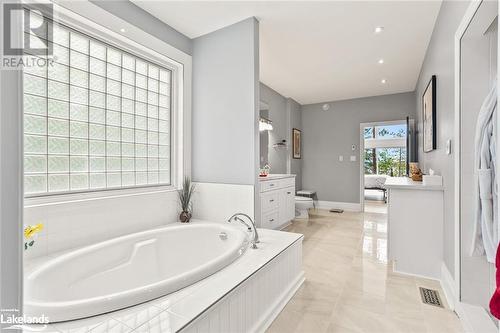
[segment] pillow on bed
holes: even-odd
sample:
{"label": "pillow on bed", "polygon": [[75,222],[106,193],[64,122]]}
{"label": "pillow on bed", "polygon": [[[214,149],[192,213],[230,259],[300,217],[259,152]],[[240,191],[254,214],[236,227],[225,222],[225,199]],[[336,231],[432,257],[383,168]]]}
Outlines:
{"label": "pillow on bed", "polygon": [[366,175],[364,176],[365,180],[365,188],[384,188],[384,185],[386,180],[388,176],[386,175]]}

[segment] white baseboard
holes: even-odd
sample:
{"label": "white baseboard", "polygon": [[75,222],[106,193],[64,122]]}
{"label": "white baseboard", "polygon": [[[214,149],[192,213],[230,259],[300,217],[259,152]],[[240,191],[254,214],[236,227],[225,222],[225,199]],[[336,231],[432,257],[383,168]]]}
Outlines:
{"label": "white baseboard", "polygon": [[441,280],[438,278],[430,276],[412,273],[404,271],[402,271],[398,269],[396,264],[395,263],[393,270],[393,272],[404,275],[411,276],[416,278],[420,278],[432,280],[436,281],[440,283],[441,283]]}
{"label": "white baseboard", "polygon": [[466,333],[497,333],[500,331],[493,322],[493,321],[484,308],[469,304],[460,302],[458,295],[455,289],[455,282],[453,277],[444,263],[442,263],[441,270],[441,278],[440,283],[450,308],[455,311],[459,318]]}
{"label": "white baseboard", "polygon": [[455,310],[458,300],[458,296],[455,291],[455,282],[453,277],[444,263],[442,263],[441,268],[441,278],[440,283],[446,298],[448,304],[451,310]]}
{"label": "white baseboard", "polygon": [[492,318],[488,314],[484,308],[477,306],[465,303],[460,302],[457,306],[455,310],[459,317],[461,321],[464,328],[465,332],[469,333],[498,333],[499,331],[498,327],[494,323]]}
{"label": "white baseboard", "polygon": [[285,223],[278,228],[278,230],[282,231],[286,228],[291,225],[293,220],[292,220],[290,221],[289,221]]}
{"label": "white baseboard", "polygon": [[324,201],[317,201],[316,203],[316,207],[322,209],[343,209],[347,211],[358,212],[362,211],[361,210],[361,204],[359,203],[340,202]]}

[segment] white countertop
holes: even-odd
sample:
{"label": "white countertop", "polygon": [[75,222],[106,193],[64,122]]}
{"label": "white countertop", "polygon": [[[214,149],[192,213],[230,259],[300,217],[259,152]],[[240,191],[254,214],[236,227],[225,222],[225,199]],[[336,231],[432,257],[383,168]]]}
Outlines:
{"label": "white countertop", "polygon": [[260,177],[259,175],[259,181],[273,180],[287,178],[294,178],[297,176],[294,174],[269,174],[265,177]]}
{"label": "white countertop", "polygon": [[386,181],[384,186],[389,189],[399,189],[432,190],[442,191],[444,186],[430,185],[425,185],[421,182],[414,181],[410,178],[406,177],[387,177]]}

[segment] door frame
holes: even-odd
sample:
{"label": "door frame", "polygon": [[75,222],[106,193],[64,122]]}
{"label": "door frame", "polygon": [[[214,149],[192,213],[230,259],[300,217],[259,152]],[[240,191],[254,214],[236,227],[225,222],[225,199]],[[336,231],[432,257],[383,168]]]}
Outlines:
{"label": "door frame", "polygon": [[[494,325],[489,315],[482,308],[461,302],[461,209],[461,163],[462,159],[461,144],[461,130],[462,126],[461,105],[461,40],[468,28],[478,10],[483,3],[483,0],[479,0],[470,2],[456,31],[454,38],[454,145],[454,250],[454,274],[451,273],[443,262],[442,271],[442,285],[451,307],[459,316],[466,330],[472,331],[480,325],[484,331],[499,332],[498,328]],[[497,128],[500,124],[500,115],[498,112],[496,124]],[[500,154],[497,154],[497,164],[500,163]],[[497,137],[497,145],[500,144],[500,137]],[[500,62],[500,52],[496,61]],[[500,17],[500,5],[497,13]],[[497,76],[500,75],[500,68],[499,66]],[[499,89],[497,98],[500,98],[500,91]],[[500,44],[500,34],[499,36],[499,46]]]}
{"label": "door frame", "polygon": [[[22,71],[18,69],[7,70],[0,70],[0,107],[2,111],[0,115],[0,255],[0,310],[4,316],[15,315],[22,316],[23,296],[23,227],[22,223],[23,207],[23,184],[22,180],[23,174],[23,94]],[[15,27],[10,35],[18,46],[23,37],[22,23],[19,17],[13,16],[11,27]],[[4,8],[0,6],[0,14],[3,18]],[[0,331],[4,328],[9,324],[1,324]],[[3,35],[5,27],[0,28],[0,34]],[[20,0],[16,0],[12,3],[20,4]],[[16,309],[17,313],[13,314],[10,310]]]}
{"label": "door frame", "polygon": [[360,140],[359,147],[359,173],[360,181],[359,186],[360,200],[359,198],[360,208],[361,212],[364,212],[365,208],[364,191],[364,145],[365,147],[364,140],[365,142],[364,135],[364,128],[367,127],[390,125],[406,124],[406,119],[402,119],[404,120],[382,121],[360,123],[360,127],[359,136]]}

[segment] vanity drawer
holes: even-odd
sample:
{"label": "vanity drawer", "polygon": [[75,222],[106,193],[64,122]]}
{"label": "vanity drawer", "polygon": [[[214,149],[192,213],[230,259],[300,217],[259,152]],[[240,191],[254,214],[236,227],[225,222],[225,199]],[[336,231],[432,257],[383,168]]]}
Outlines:
{"label": "vanity drawer", "polygon": [[264,192],[276,189],[280,187],[280,185],[279,180],[271,180],[267,181],[262,181],[260,187],[261,185],[261,192]]}
{"label": "vanity drawer", "polygon": [[291,178],[285,178],[280,180],[280,185],[278,185],[282,188],[289,187],[295,187],[295,178],[293,177],[289,177]]}
{"label": "vanity drawer", "polygon": [[266,213],[262,215],[262,224],[263,228],[265,228],[274,229],[278,224],[279,220],[279,215],[278,211],[271,211],[273,212]]}
{"label": "vanity drawer", "polygon": [[264,212],[278,208],[279,200],[279,192],[275,191],[267,193],[266,193],[261,196],[261,208],[263,212]]}

